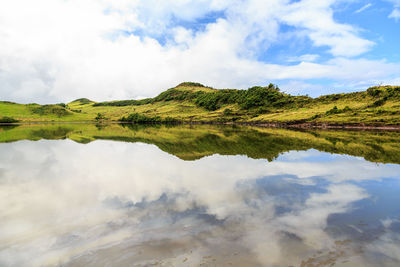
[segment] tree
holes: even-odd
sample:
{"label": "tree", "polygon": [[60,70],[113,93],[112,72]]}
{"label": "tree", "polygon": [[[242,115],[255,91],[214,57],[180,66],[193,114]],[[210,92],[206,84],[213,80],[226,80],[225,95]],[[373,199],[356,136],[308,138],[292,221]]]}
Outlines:
{"label": "tree", "polygon": [[104,120],[105,118],[105,117],[102,113],[98,113],[96,117],[95,118],[96,121]]}

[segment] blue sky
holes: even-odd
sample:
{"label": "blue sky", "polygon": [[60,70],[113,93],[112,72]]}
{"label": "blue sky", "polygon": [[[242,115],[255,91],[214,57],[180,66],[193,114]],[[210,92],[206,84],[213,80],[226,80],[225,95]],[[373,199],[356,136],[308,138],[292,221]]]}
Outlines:
{"label": "blue sky", "polygon": [[83,96],[96,100],[128,99],[154,96],[164,90],[184,81],[194,81],[218,88],[246,88],[256,85],[277,84],[285,91],[292,94],[307,94],[314,96],[331,93],[363,90],[372,85],[385,84],[400,84],[400,0],[365,1],[357,0],[239,0],[88,0],[84,1],[74,0],[17,0],[0,3],[0,99],[23,102],[40,102],[69,101]]}

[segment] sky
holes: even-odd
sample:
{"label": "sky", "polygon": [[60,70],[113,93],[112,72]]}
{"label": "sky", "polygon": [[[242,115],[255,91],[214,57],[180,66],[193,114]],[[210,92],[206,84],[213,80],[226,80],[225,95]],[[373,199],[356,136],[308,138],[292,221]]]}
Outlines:
{"label": "sky", "polygon": [[22,103],[44,103],[67,102],[83,97],[98,101],[152,97],[165,90],[185,81],[199,82],[215,88],[233,88],[244,89],[258,85],[276,84],[284,91],[293,95],[304,94],[315,96],[326,94],[364,90],[370,86],[385,84],[400,84],[400,0],[363,1],[359,0],[168,0],[0,0],[0,100],[16,101]]}

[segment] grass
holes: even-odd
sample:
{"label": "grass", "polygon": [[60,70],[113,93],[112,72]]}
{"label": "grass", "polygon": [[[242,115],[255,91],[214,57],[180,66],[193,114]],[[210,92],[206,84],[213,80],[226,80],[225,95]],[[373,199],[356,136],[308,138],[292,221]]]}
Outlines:
{"label": "grass", "polygon": [[[195,83],[183,83],[178,86],[170,89],[154,98],[129,104],[129,100],[121,106],[110,105],[106,102],[97,103],[85,98],[68,103],[65,107],[61,104],[57,105],[19,104],[8,102],[0,102],[0,117],[10,117],[23,122],[61,122],[94,121],[98,114],[104,116],[106,121],[116,121],[133,113],[139,113],[149,117],[171,118],[188,122],[192,121],[207,122],[252,122],[256,123],[271,122],[294,122],[298,121],[314,123],[343,124],[343,123],[364,124],[400,125],[400,87],[388,86],[370,88],[366,91],[353,93],[328,95],[313,99],[305,96],[292,96],[281,93],[270,85],[273,100],[264,100],[256,93],[263,92],[263,88],[255,88],[253,94],[249,91],[248,96],[238,90],[225,90],[221,91]],[[241,102],[240,97],[247,97],[245,108]],[[337,106],[337,112],[328,112]],[[256,99],[252,106],[252,98]],[[211,101],[219,101],[216,105]],[[227,108],[231,112],[224,112]],[[201,96],[201,102],[197,98]],[[212,108],[207,108],[210,104]]]}
{"label": "grass", "polygon": [[17,104],[0,102],[0,116],[11,117],[17,120],[25,122],[46,122],[77,121],[89,121],[93,120],[95,116],[92,117],[90,114],[80,114],[73,112],[69,111],[62,107],[57,105],[46,105],[44,106],[36,104]]}

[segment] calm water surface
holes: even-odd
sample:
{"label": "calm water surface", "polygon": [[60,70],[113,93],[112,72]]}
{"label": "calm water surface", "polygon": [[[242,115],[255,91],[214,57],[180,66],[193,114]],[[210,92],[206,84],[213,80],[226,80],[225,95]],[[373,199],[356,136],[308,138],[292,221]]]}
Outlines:
{"label": "calm water surface", "polygon": [[325,131],[311,132],[299,132],[283,130],[201,126],[157,127],[132,127],[116,125],[32,125],[34,126],[0,127],[0,266],[344,266],[400,266],[400,133],[342,132]]}

